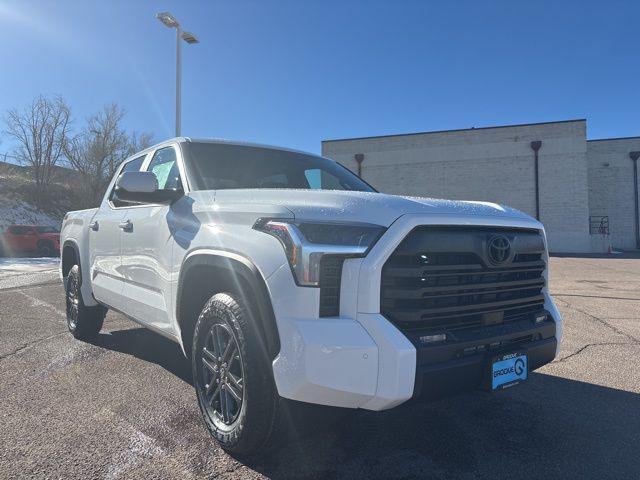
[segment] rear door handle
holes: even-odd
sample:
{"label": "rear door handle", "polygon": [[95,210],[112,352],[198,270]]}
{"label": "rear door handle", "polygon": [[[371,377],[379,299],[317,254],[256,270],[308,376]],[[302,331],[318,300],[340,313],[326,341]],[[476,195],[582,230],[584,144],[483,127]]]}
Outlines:
{"label": "rear door handle", "polygon": [[122,230],[126,232],[130,232],[133,231],[133,224],[130,220],[126,220],[126,221],[120,223],[119,226]]}
{"label": "rear door handle", "polygon": [[99,225],[98,221],[94,221],[90,223],[89,228],[90,229],[93,231],[98,231],[99,229]]}

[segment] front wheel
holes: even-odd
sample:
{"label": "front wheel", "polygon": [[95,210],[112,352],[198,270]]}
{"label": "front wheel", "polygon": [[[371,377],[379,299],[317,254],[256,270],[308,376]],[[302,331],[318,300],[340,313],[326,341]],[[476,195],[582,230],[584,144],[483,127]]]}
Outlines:
{"label": "front wheel", "polygon": [[194,383],[200,409],[209,432],[225,450],[238,454],[255,454],[268,443],[275,424],[277,406],[279,402],[268,357],[250,309],[238,296],[228,293],[220,293],[211,297],[204,307],[198,319],[194,330],[192,364]]}
{"label": "front wheel", "polygon": [[74,265],[69,272],[65,283],[66,295],[66,307],[67,325],[69,330],[75,338],[82,340],[87,340],[96,336],[101,330],[106,313],[106,309],[102,306],[88,307],[84,304],[80,287],[80,273],[78,265]]}

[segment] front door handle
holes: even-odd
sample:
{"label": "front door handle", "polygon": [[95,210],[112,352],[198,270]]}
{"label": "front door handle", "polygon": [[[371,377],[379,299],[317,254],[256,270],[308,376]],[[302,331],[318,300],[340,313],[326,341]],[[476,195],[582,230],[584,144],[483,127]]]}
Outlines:
{"label": "front door handle", "polygon": [[130,220],[126,220],[126,221],[120,223],[119,226],[124,232],[129,232],[133,231],[133,224]]}
{"label": "front door handle", "polygon": [[89,228],[90,229],[93,231],[98,231],[99,229],[99,225],[98,221],[94,221],[90,223]]}

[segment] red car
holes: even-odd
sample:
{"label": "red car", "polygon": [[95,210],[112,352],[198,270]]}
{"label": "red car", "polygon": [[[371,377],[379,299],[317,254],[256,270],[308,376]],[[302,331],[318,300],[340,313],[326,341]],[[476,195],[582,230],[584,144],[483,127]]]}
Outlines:
{"label": "red car", "polygon": [[60,250],[60,233],[57,227],[33,225],[10,225],[0,232],[0,255],[11,256],[24,253],[36,253],[40,256],[51,256],[59,254]]}

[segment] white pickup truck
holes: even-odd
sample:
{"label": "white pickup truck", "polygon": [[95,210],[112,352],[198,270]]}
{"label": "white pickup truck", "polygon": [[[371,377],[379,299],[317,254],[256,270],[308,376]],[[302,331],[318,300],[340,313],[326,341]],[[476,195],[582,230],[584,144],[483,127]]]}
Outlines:
{"label": "white pickup truck", "polygon": [[224,449],[239,453],[258,452],[271,436],[281,398],[332,406],[378,410],[389,409],[411,399],[432,398],[471,388],[500,389],[526,380],[529,373],[555,358],[562,336],[562,319],[547,290],[548,258],[543,225],[517,210],[493,204],[383,195],[335,161],[306,153],[251,144],[175,138],[133,155],[119,167],[99,208],[68,213],[63,221],[61,273],[66,287],[68,326],[75,338],[84,339],[99,334],[107,309],[112,309],[177,342],[191,360],[196,394],[207,428]]}

